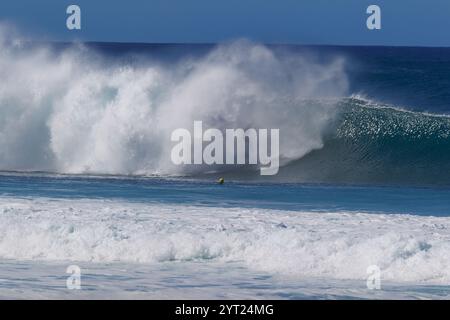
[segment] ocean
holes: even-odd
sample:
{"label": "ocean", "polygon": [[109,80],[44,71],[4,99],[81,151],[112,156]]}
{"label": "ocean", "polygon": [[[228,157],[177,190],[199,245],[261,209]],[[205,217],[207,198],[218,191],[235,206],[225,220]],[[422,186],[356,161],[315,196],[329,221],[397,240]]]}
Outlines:
{"label": "ocean", "polygon": [[[0,38],[0,298],[87,298],[164,299],[169,298],[270,299],[446,299],[450,298],[450,48],[296,46],[259,44],[241,40],[218,45],[86,43],[32,43]],[[245,165],[174,165],[170,159],[170,134],[174,128],[189,128],[196,119],[213,128],[279,128],[281,169],[275,176],[261,176],[257,167]],[[80,267],[80,289],[68,289],[68,266]],[[379,287],[370,286],[373,267],[378,268]],[[216,182],[220,176],[226,180],[222,185]]]}

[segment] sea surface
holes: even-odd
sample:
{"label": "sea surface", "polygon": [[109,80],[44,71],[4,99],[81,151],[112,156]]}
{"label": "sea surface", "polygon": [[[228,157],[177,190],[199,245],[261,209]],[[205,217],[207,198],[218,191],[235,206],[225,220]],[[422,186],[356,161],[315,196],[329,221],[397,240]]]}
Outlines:
{"label": "sea surface", "polygon": [[[207,298],[238,299],[450,299],[450,48],[287,46],[265,45],[242,40],[216,45],[159,45],[103,43],[28,43],[0,37],[0,272],[0,298],[125,299]],[[261,176],[258,166],[236,165],[176,165],[171,162],[171,132],[176,128],[191,128],[195,120],[202,120],[206,128],[280,128],[280,171],[275,176]],[[73,265],[80,267],[80,290],[67,288],[68,268]],[[221,176],[225,184],[216,183]]]}

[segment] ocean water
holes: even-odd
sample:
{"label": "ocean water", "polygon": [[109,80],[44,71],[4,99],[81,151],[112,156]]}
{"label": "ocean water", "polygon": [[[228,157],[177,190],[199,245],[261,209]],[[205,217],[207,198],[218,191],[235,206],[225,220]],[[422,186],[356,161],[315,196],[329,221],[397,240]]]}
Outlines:
{"label": "ocean water", "polygon": [[[177,179],[70,176],[14,173],[2,175],[0,185],[0,216],[1,296],[5,298],[21,297],[48,298],[265,298],[449,298],[450,264],[450,189],[381,187],[229,182],[220,186],[213,181]],[[66,290],[66,267],[74,264],[81,268],[82,291]],[[377,265],[381,270],[382,290],[367,290],[367,267]]]}
{"label": "ocean water", "polygon": [[[68,44],[28,43],[0,34],[0,298],[136,298],[355,299],[364,298],[423,299],[449,299],[450,287],[450,48],[336,47],[269,46],[242,40],[216,45]],[[276,176],[260,176],[257,166],[175,166],[170,160],[170,133],[176,128],[191,128],[194,120],[202,120],[206,128],[279,128],[281,169]],[[81,271],[81,290],[69,290],[66,285],[69,265],[78,265]],[[371,265],[380,268],[380,289],[368,289]],[[218,177],[225,177],[225,185],[216,184]]]}

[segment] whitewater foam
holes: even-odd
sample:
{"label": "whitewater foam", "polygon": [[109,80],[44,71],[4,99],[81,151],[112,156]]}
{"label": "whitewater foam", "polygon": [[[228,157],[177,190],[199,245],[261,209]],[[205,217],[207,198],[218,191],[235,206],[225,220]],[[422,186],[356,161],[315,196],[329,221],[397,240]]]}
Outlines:
{"label": "whitewater foam", "polygon": [[297,212],[265,209],[251,209],[149,204],[100,200],[60,200],[40,198],[30,199],[2,197],[0,201],[0,259],[47,261],[127,262],[148,264],[173,261],[190,261],[241,262],[250,269],[297,278],[319,277],[335,279],[367,279],[366,267],[376,264],[382,269],[382,279],[398,282],[408,282],[444,284],[450,282],[450,218],[358,213]]}
{"label": "whitewater foam", "polygon": [[[312,58],[293,53],[280,56],[267,47],[245,41],[239,41],[214,47],[206,56],[177,60],[170,64],[157,62],[154,58],[142,61],[122,62],[107,58],[103,54],[78,44],[64,50],[53,50],[51,46],[16,45],[6,36],[0,34],[0,77],[2,84],[0,94],[0,170],[43,171],[66,173],[137,174],[183,174],[191,171],[202,172],[205,168],[200,166],[178,167],[170,162],[170,133],[177,128],[189,128],[195,120],[201,120],[206,126],[220,129],[231,128],[277,128],[281,131],[280,157],[284,159],[296,159],[323,145],[323,133],[336,112],[336,97],[344,96],[348,85],[344,69],[344,60],[338,58],[320,63]],[[316,99],[314,105],[304,99]]]}
{"label": "whitewater foam", "polygon": [[355,102],[357,106],[364,108],[373,109],[380,109],[391,110],[401,112],[408,114],[416,115],[422,115],[427,117],[444,118],[450,118],[450,114],[440,113],[434,113],[423,111],[419,112],[419,111],[408,110],[408,107],[406,106],[387,104],[368,97],[361,93],[354,93],[347,98]]}

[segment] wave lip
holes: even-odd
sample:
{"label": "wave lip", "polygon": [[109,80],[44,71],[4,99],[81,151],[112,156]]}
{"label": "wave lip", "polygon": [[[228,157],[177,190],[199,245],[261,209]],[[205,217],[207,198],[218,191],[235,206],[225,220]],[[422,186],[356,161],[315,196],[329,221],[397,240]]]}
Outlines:
{"label": "wave lip", "polygon": [[168,205],[148,205],[136,203],[94,200],[72,200],[0,198],[0,257],[4,259],[24,260],[113,262],[154,263],[170,261],[214,261],[223,263],[239,261],[251,269],[300,279],[309,277],[365,280],[367,267],[375,264],[381,268],[383,281],[446,284],[450,279],[450,220],[446,218],[416,216],[352,213],[318,213],[281,211],[265,209],[214,208]]}

